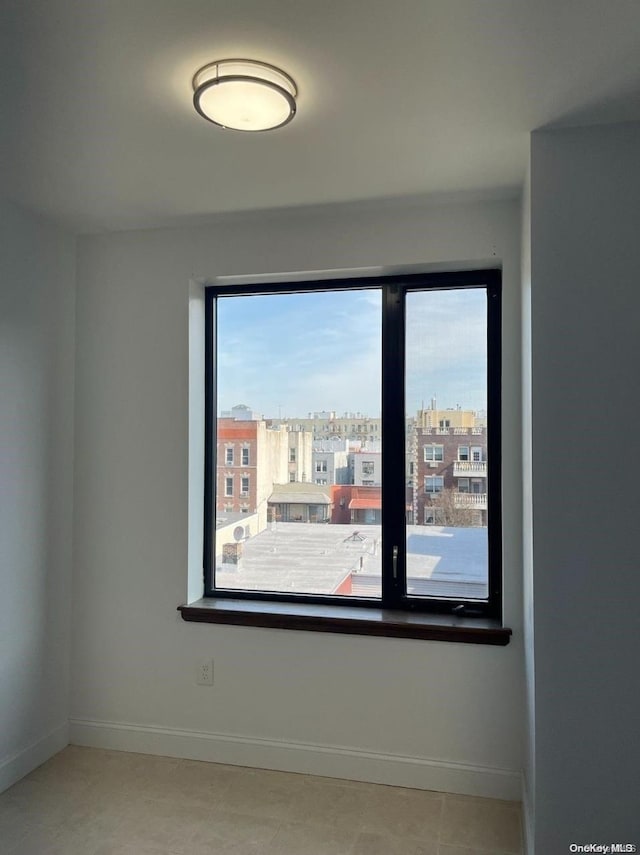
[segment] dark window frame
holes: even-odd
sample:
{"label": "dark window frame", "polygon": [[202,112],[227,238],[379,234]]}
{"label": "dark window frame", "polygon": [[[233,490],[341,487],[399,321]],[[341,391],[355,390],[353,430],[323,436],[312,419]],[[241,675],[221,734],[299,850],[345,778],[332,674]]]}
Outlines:
{"label": "dark window frame", "polygon": [[[207,286],[205,291],[205,425],[204,556],[204,598],[251,603],[284,603],[353,608],[363,608],[489,618],[500,622],[502,616],[501,411],[501,270],[489,269],[455,272],[405,275],[226,286]],[[382,289],[382,415],[381,422],[383,441],[382,472],[383,541],[382,558],[382,599],[333,595],[284,594],[279,592],[247,591],[214,588],[217,422],[217,396],[215,363],[216,341],[216,300],[223,297],[332,290],[357,290],[371,288]],[[410,291],[470,289],[485,289],[487,296],[487,407],[489,429],[487,438],[488,591],[488,601],[411,597],[406,594],[405,463],[405,299]]]}

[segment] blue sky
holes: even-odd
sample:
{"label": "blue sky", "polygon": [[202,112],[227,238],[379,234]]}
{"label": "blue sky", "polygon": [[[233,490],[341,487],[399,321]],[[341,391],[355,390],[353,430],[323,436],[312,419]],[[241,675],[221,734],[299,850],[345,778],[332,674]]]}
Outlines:
{"label": "blue sky", "polygon": [[[354,411],[377,417],[380,411],[381,320],[381,293],[375,289],[356,291],[326,291],[301,294],[269,295],[223,298],[218,300],[218,410],[226,410],[239,403],[246,404],[266,417],[303,417],[318,410]],[[412,292],[407,295],[407,410],[410,415],[435,395],[438,407],[485,408],[486,344],[486,293],[480,289],[436,292]]]}

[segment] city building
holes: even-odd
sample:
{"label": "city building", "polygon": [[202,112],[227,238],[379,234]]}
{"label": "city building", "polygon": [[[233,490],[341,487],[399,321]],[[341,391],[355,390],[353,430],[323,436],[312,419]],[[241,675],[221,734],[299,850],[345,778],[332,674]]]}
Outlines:
{"label": "city building", "polygon": [[379,525],[381,521],[382,506],[381,495],[381,488],[378,486],[354,486],[351,489],[351,497],[347,506],[350,513],[350,522],[354,524],[359,523],[365,525]]}
{"label": "city building", "polygon": [[438,409],[436,403],[436,399],[432,397],[429,408],[418,410],[416,417],[416,423],[419,428],[439,428],[444,429],[458,427],[471,428],[478,425],[478,414],[472,410],[465,410],[460,407],[444,409]]}
{"label": "city building", "polygon": [[261,420],[249,420],[230,418],[219,418],[217,429],[217,512],[255,514],[258,521],[258,530],[262,530],[267,523],[267,501],[272,491],[274,483],[280,483],[288,479],[289,435],[285,428],[270,428]]}
{"label": "city building", "polygon": [[313,481],[313,461],[312,438],[311,434],[305,431],[298,431],[289,429],[287,433],[288,445],[288,478],[289,482],[298,482],[303,483]]}
{"label": "city building", "polygon": [[483,427],[464,427],[430,428],[416,428],[414,443],[413,520],[419,525],[475,526],[487,524],[487,430]]}
{"label": "city building", "polygon": [[380,450],[371,451],[363,449],[350,453],[349,458],[350,467],[352,475],[351,482],[355,485],[366,487],[380,486],[382,482],[382,454]]}
{"label": "city building", "polygon": [[331,519],[332,503],[331,490],[315,484],[295,483],[288,482],[283,484],[273,484],[273,489],[268,499],[269,519],[274,522],[329,523]]}
{"label": "city building", "polygon": [[220,414],[221,418],[231,419],[238,421],[256,421],[261,419],[262,416],[245,404],[237,404],[232,407],[231,410],[221,412]]}
{"label": "city building", "polygon": [[381,487],[366,487],[350,485],[337,485],[332,488],[332,511],[331,524],[338,525],[358,524],[363,525],[378,525],[381,520]]}
{"label": "city building", "polygon": [[256,412],[246,405],[236,405],[217,421],[217,511],[227,513],[256,514],[258,532],[263,529],[267,521],[267,501],[275,485],[286,481],[304,483],[310,480],[312,469],[312,436],[306,432],[290,430],[284,425],[275,425],[271,422],[256,417]]}
{"label": "city building", "polygon": [[337,438],[363,442],[381,439],[381,421],[379,417],[375,417],[358,412],[346,412],[338,416],[335,411],[318,411],[308,414],[306,418],[290,417],[276,420],[280,424],[286,424],[290,429],[310,432],[315,440],[321,440]]}
{"label": "city building", "polygon": [[336,437],[328,440],[317,440],[313,441],[312,468],[312,476],[314,484],[323,485],[346,484],[351,482],[349,463],[349,440]]}

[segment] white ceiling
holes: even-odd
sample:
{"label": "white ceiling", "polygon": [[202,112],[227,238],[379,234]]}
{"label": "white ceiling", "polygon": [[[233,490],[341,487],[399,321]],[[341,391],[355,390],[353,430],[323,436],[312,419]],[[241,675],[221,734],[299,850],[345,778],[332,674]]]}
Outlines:
{"label": "white ceiling", "polygon": [[[529,131],[545,124],[640,119],[640,1],[628,0],[226,0],[0,0],[0,95],[2,111],[0,176],[7,196],[80,232],[153,226],[223,212],[403,196],[519,188],[525,171]],[[190,78],[197,68],[210,60],[234,56],[256,58],[281,66],[296,79],[300,92],[297,118],[283,129],[254,135],[221,130],[199,118],[192,108]]]}

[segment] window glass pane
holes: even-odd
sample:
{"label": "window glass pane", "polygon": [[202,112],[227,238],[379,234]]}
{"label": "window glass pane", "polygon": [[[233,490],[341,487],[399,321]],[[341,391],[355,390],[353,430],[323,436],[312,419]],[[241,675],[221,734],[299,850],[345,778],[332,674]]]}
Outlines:
{"label": "window glass pane", "polygon": [[[381,289],[364,289],[217,297],[216,347],[217,430],[214,587],[218,589],[381,598],[381,446]],[[235,480],[227,470],[232,461],[225,449],[242,447],[241,463],[236,452]],[[367,465],[353,466],[355,455]]]}
{"label": "window glass pane", "polygon": [[410,291],[406,300],[406,425],[407,518],[406,533],[407,561],[407,593],[411,596],[423,596],[470,600],[484,600],[488,598],[487,465],[487,305],[485,288],[435,291]]}

